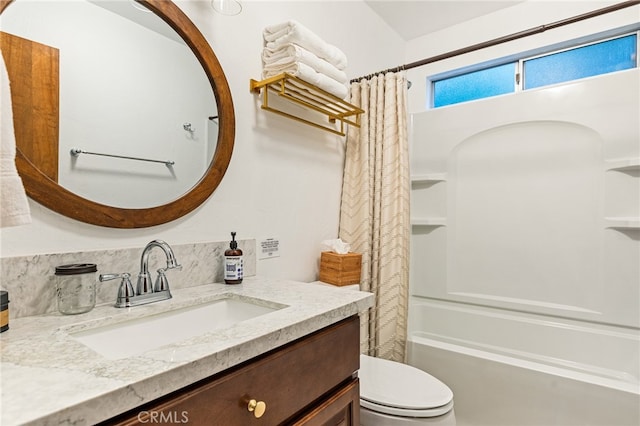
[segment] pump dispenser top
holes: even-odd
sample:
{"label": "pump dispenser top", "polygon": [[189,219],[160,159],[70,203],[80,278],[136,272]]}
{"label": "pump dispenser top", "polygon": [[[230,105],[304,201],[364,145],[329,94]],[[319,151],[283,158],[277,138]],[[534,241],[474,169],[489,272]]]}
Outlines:
{"label": "pump dispenser top", "polygon": [[231,232],[232,239],[230,242],[230,248],[225,251],[224,256],[224,279],[226,284],[238,284],[242,283],[243,277],[243,254],[242,250],[238,249],[237,241],[235,240],[236,232]]}

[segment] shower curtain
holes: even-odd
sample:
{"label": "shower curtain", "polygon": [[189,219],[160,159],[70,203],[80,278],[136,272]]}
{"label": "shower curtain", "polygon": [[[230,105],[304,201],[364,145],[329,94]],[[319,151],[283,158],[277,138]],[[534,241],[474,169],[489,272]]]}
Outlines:
{"label": "shower curtain", "polygon": [[375,294],[374,306],[361,319],[361,353],[402,362],[405,358],[409,274],[410,212],[410,187],[406,105],[407,83],[404,71],[397,73],[389,73],[352,83],[350,90],[350,102],[365,110],[361,120],[361,127],[350,126],[347,135],[339,235],[341,239],[351,244],[352,251],[362,253],[362,268],[361,289]]}

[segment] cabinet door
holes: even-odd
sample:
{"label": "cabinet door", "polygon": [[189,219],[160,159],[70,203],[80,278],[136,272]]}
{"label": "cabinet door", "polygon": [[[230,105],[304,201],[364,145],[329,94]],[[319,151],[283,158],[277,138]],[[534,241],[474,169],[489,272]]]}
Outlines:
{"label": "cabinet door", "polygon": [[360,411],[359,400],[359,383],[357,378],[346,385],[334,393],[303,417],[291,425],[296,426],[359,426],[359,415]]}
{"label": "cabinet door", "polygon": [[[132,411],[108,423],[121,425],[186,423],[195,425],[248,426],[253,424],[265,426],[291,424],[292,420],[320,401],[327,403],[323,398],[351,377],[359,368],[359,318],[354,316],[235,368],[194,385]],[[252,400],[267,405],[262,416],[256,417],[264,406],[252,411],[248,410]],[[347,401],[346,396],[339,401]]]}

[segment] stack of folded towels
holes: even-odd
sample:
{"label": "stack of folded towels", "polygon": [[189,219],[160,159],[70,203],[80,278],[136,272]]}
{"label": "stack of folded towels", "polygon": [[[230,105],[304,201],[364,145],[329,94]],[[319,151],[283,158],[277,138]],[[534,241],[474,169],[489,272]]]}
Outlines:
{"label": "stack of folded towels", "polygon": [[336,47],[324,41],[314,33],[294,20],[266,27],[263,32],[265,44],[262,55],[263,65],[263,78],[268,78],[284,73],[288,73],[316,86],[342,99],[346,98],[348,94],[348,79],[344,71],[347,65],[347,59],[344,53]]}

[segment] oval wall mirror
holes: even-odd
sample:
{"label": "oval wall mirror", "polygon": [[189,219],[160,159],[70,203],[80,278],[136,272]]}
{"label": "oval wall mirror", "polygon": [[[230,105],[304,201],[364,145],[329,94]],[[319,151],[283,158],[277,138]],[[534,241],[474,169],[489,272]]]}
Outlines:
{"label": "oval wall mirror", "polygon": [[[18,43],[34,41],[3,32],[20,19],[20,0],[2,1],[0,12],[3,16],[2,52],[11,78],[12,93],[23,85],[28,88],[28,108],[14,101],[14,119],[17,149],[16,164],[28,195],[37,202],[63,215],[91,224],[119,228],[139,228],[170,222],[194,210],[212,194],[224,176],[232,154],[235,131],[235,119],[231,94],[223,71],[208,42],[184,13],[172,1],[160,0],[63,2],[65,7],[81,7],[83,30],[62,32],[73,34],[74,40],[65,44],[65,36],[60,36],[40,46],[40,42],[26,48]],[[25,14],[31,27],[43,26],[55,12],[57,24],[66,30],[78,12],[55,6],[56,11]],[[13,70],[9,63],[43,63],[42,58],[54,57],[56,67],[45,63],[44,70],[28,80],[25,72]],[[100,32],[98,23],[85,18],[86,14],[96,15],[110,33]],[[24,2],[44,5],[58,2]],[[29,51],[32,58],[17,57]],[[37,23],[37,15],[42,16],[43,23]],[[47,115],[54,116],[54,120],[45,120]]]}

